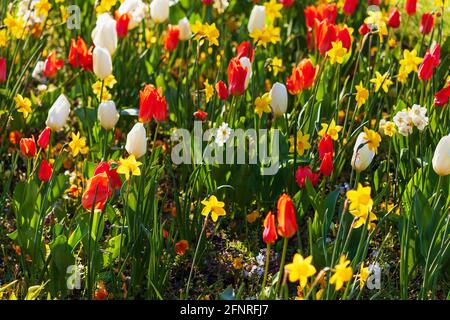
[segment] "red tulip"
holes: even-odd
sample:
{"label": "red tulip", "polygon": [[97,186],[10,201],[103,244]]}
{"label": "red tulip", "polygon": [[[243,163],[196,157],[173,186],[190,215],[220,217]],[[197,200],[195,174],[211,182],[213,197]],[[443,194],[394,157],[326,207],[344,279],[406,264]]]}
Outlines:
{"label": "red tulip", "polygon": [[254,51],[255,51],[250,42],[248,41],[243,41],[237,48],[237,58],[239,59],[243,57],[248,57],[251,62],[253,61]]}
{"label": "red tulip", "polygon": [[117,34],[119,38],[123,38],[127,35],[128,31],[129,23],[131,19],[130,15],[127,13],[125,13],[121,15],[119,15],[118,11],[115,12],[116,24],[116,28]]}
{"label": "red tulip", "polygon": [[217,92],[220,99],[223,100],[227,100],[229,93],[225,83],[221,80],[217,82],[215,86],[216,92]]}
{"label": "red tulip", "polygon": [[343,13],[348,16],[353,14],[355,11],[358,4],[358,0],[345,0],[343,7]]}
{"label": "red tulip", "polygon": [[49,163],[44,159],[41,161],[40,168],[38,174],[38,176],[39,180],[43,182],[47,182],[51,179],[52,173],[53,172],[52,165]]}
{"label": "red tulip", "polygon": [[168,28],[167,33],[165,37],[164,46],[166,50],[171,51],[175,50],[179,42],[179,37],[180,29],[176,26],[169,25]]}
{"label": "red tulip", "polygon": [[306,178],[308,178],[312,185],[315,186],[318,184],[319,179],[319,175],[316,173],[312,172],[310,167],[308,166],[304,166],[306,167],[298,167],[296,173],[296,181],[299,187],[302,188],[304,187],[306,182]]}
{"label": "red tulip", "polygon": [[122,186],[122,182],[118,173],[117,172],[117,168],[118,164],[114,161],[112,160],[107,161],[109,162],[101,162],[95,167],[94,172],[94,176],[101,173],[106,173],[107,175],[112,189],[120,189]]}
{"label": "red tulip", "polygon": [[401,15],[398,9],[396,8],[392,8],[390,11],[387,23],[388,26],[392,28],[396,29],[400,27],[401,19]]}
{"label": "red tulip", "polygon": [[330,176],[333,171],[333,157],[331,153],[326,153],[323,158],[322,162],[319,168],[320,172],[325,176]]}
{"label": "red tulip", "polygon": [[167,117],[167,106],[166,99],[153,85],[149,84],[145,85],[144,89],[140,91],[140,103],[139,118],[141,122],[147,123],[154,119],[157,121],[165,121]]}
{"label": "red tulip", "polygon": [[426,35],[430,33],[434,25],[434,23],[435,19],[433,14],[428,13],[424,13],[422,16],[419,30],[422,34]]}
{"label": "red tulip", "polygon": [[416,11],[417,4],[417,0],[406,0],[405,5],[405,10],[407,14],[408,15],[410,16],[415,15]]}
{"label": "red tulip", "polygon": [[280,3],[286,8],[288,8],[292,6],[295,2],[295,0],[279,0]]}
{"label": "red tulip", "polygon": [[440,107],[445,105],[449,102],[450,94],[450,80],[449,80],[444,88],[439,91],[435,94],[434,104],[436,107]]}
{"label": "red tulip", "polygon": [[36,145],[34,137],[30,138],[22,138],[20,141],[20,147],[22,152],[26,157],[31,158],[35,156],[36,152]]}
{"label": "red tulip", "polygon": [[315,21],[322,22],[326,22],[331,24],[335,23],[337,15],[337,8],[336,4],[332,3],[333,4],[321,4],[317,6],[307,6],[304,10],[305,19],[306,23],[306,26],[310,29],[314,28]]}
{"label": "red tulip", "polygon": [[431,54],[434,59],[434,66],[437,67],[440,63],[440,53],[441,49],[439,44],[437,43],[436,43],[432,46],[431,50]]}
{"label": "red tulip", "polygon": [[228,83],[229,93],[236,96],[242,95],[245,89],[245,81],[247,73],[247,68],[244,68],[237,57],[230,59],[227,72],[228,74]]}
{"label": "red tulip", "polygon": [[340,28],[342,27],[338,27],[337,34],[337,40],[341,41],[343,47],[347,49],[347,51],[349,51],[351,47],[352,41],[351,34],[350,36],[350,32],[347,27]]}
{"label": "red tulip", "polygon": [[102,211],[107,200],[112,194],[112,189],[111,191],[108,175],[104,172],[96,175],[87,181],[86,188],[82,196],[82,205],[86,210],[91,211],[94,207],[94,210],[98,210]]}
{"label": "red tulip", "polygon": [[195,118],[201,121],[205,121],[207,119],[208,113],[200,109],[198,110],[193,114]]}
{"label": "red tulip", "polygon": [[358,30],[358,31],[360,35],[364,35],[370,32],[370,29],[367,24],[363,23]]}
{"label": "red tulip", "polygon": [[83,58],[81,65],[83,69],[83,70],[93,72],[93,52],[94,46],[91,46]]}
{"label": "red tulip", "polygon": [[277,215],[278,227],[277,229],[278,233],[281,237],[288,238],[292,237],[296,233],[298,229],[293,202],[290,196],[286,194],[282,194],[278,200],[277,207]]}
{"label": "red tulip", "polygon": [[319,159],[322,161],[326,153],[331,153],[332,156],[334,152],[334,150],[333,141],[330,135],[326,134],[324,134],[321,139],[318,146],[319,152]]}
{"label": "red tulip", "polygon": [[316,49],[318,49],[321,55],[325,56],[326,52],[332,48],[332,42],[335,42],[337,40],[336,29],[334,25],[329,23],[326,21],[319,22],[316,18],[314,26],[314,44]]}
{"label": "red tulip", "polygon": [[322,19],[322,20],[326,20],[330,23],[333,24],[336,22],[337,12],[337,5],[334,3],[330,3],[332,4],[322,4],[318,6],[319,14],[321,15]]}
{"label": "red tulip", "polygon": [[77,41],[74,40],[76,39],[71,39],[71,44],[68,59],[69,63],[73,68],[82,67],[87,64],[86,58],[87,60],[88,51],[89,51],[87,46],[83,39],[79,36],[78,37]]}
{"label": "red tulip", "polygon": [[312,6],[308,6],[304,9],[304,13],[306,25],[309,28],[307,29],[312,29],[314,26],[315,19],[319,18],[318,17],[318,15],[316,7]]}
{"label": "red tulip", "polygon": [[0,83],[2,83],[6,82],[7,72],[7,67],[6,62],[7,62],[5,58],[0,57]]}
{"label": "red tulip", "polygon": [[309,88],[313,85],[315,76],[317,72],[317,68],[313,66],[313,65],[310,59],[304,59],[295,67],[293,67],[291,75],[287,78],[286,82],[286,86],[290,94],[295,95],[304,90]]}
{"label": "red tulip", "polygon": [[49,144],[51,132],[51,129],[48,127],[46,127],[40,134],[37,141],[38,146],[43,149],[47,148],[47,147]]}
{"label": "red tulip", "polygon": [[45,63],[43,73],[45,77],[49,78],[53,78],[56,74],[59,69],[61,69],[64,63],[64,60],[58,59],[57,60],[55,51],[52,51],[48,56],[45,61]]}
{"label": "red tulip", "polygon": [[431,48],[432,49],[427,51],[423,60],[418,70],[419,79],[427,81],[431,79],[432,75],[433,77],[434,70],[440,63],[440,47],[438,43]]}
{"label": "red tulip", "polygon": [[184,255],[186,251],[189,247],[189,244],[187,240],[181,240],[177,242],[174,247],[175,253],[178,255]]}
{"label": "red tulip", "polygon": [[274,244],[277,239],[277,233],[275,223],[275,217],[273,213],[269,212],[266,217],[264,221],[263,241],[267,244]]}
{"label": "red tulip", "polygon": [[202,0],[202,3],[205,5],[212,5],[214,1],[215,0]]}

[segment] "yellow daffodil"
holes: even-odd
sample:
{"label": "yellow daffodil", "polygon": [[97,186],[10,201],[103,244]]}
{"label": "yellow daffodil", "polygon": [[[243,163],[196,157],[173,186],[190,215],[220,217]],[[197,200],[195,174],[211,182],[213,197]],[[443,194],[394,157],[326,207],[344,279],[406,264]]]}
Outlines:
{"label": "yellow daffodil", "polygon": [[[309,141],[310,134],[304,134],[300,131],[298,131],[297,134],[297,142],[296,140],[297,146],[297,152],[301,157],[304,153],[306,149],[307,150],[311,148]],[[290,145],[289,153],[293,153],[295,149],[294,141],[294,137],[290,137],[289,139]]]}
{"label": "yellow daffodil", "polygon": [[408,74],[403,66],[400,66],[399,72],[397,76],[397,80],[403,84],[405,84],[406,83],[408,78]]}
{"label": "yellow daffodil", "polygon": [[[109,88],[112,89],[117,82],[117,81],[114,76],[114,75],[110,74],[112,75],[107,76],[103,81],[104,81],[104,86]],[[99,81],[98,81],[98,82],[102,83]]]}
{"label": "yellow daffodil", "polygon": [[354,228],[358,228],[361,226],[366,224],[367,219],[369,219],[368,228],[369,230],[375,226],[371,223],[376,220],[376,216],[372,213],[373,201],[370,194],[372,189],[369,187],[364,187],[360,184],[358,184],[357,190],[349,190],[346,194],[347,198],[350,202],[349,208],[349,212],[356,218],[352,226]]}
{"label": "yellow daffodil", "polygon": [[364,127],[364,130],[365,134],[364,138],[367,142],[367,144],[370,150],[374,151],[376,155],[380,143],[381,141],[381,136],[375,131]]}
{"label": "yellow daffodil", "polygon": [[35,11],[38,16],[42,16],[46,17],[51,9],[52,7],[48,0],[40,0],[39,2],[35,3],[34,7],[35,9]]}
{"label": "yellow daffodil", "polygon": [[208,103],[214,94],[214,89],[212,85],[210,84],[209,83],[207,79],[204,83],[205,89],[206,103]]}
{"label": "yellow daffodil", "polygon": [[267,26],[261,30],[255,28],[251,34],[250,33],[250,37],[253,39],[257,46],[262,46],[266,48],[268,43],[276,44],[277,43],[281,40],[280,36],[280,32],[281,30],[279,27]]}
{"label": "yellow daffodil", "polygon": [[282,17],[281,12],[280,12],[283,7],[283,5],[275,0],[271,0],[268,2],[264,3],[265,11],[265,13],[269,21],[273,22],[276,18],[278,18]]}
{"label": "yellow daffodil", "polygon": [[408,74],[412,72],[418,72],[418,67],[421,63],[423,59],[422,58],[417,56],[417,52],[414,48],[412,51],[405,49],[403,53],[404,58],[400,61],[401,68]]}
{"label": "yellow daffodil", "polygon": [[363,85],[361,80],[358,86],[357,84],[355,87],[357,92],[356,93],[355,101],[356,99],[358,106],[359,107],[365,104],[366,103],[369,96],[369,92]]}
{"label": "yellow daffodil", "polygon": [[97,14],[101,14],[107,12],[109,12],[114,5],[116,4],[117,0],[101,0],[99,5],[96,8],[96,10]]}
{"label": "yellow daffodil", "polygon": [[345,254],[340,257],[339,263],[335,266],[334,270],[334,274],[331,276],[330,281],[331,284],[335,284],[335,288],[337,292],[339,290],[343,287],[344,283],[348,282],[352,279],[353,273],[351,266],[349,266],[351,260],[347,260]]}
{"label": "yellow daffodil", "polygon": [[218,201],[217,197],[213,195],[211,196],[210,196],[208,200],[204,200],[200,202],[204,205],[204,207],[201,213],[202,215],[207,216],[211,213],[211,217],[214,222],[216,222],[219,216],[224,216],[226,215],[226,211],[224,209],[224,202]]}
{"label": "yellow daffodil", "polygon": [[392,137],[397,131],[396,127],[394,122],[390,121],[388,121],[384,123],[384,124],[381,128],[386,136]]}
{"label": "yellow daffodil", "polygon": [[[92,86],[93,93],[96,95],[97,99],[103,102],[111,99],[111,95],[109,92],[105,82],[102,86],[102,82],[100,81],[96,81]],[[110,85],[113,82],[109,82]],[[100,100],[100,96],[101,94],[101,98]],[[106,77],[105,81],[107,79]]]}
{"label": "yellow daffodil", "polygon": [[359,273],[359,278],[360,290],[362,290],[370,274],[369,269],[368,267],[364,267],[364,263],[361,263],[361,265]]}
{"label": "yellow daffodil", "polygon": [[318,133],[319,136],[322,136],[326,133],[331,136],[332,139],[336,141],[338,140],[338,133],[342,130],[342,126],[336,125],[335,120],[333,119],[330,124],[323,123],[321,124],[322,128]]}
{"label": "yellow daffodil", "polygon": [[220,33],[215,24],[215,23],[211,24],[211,25],[207,23],[203,24],[198,20],[191,26],[192,33],[195,35],[194,38],[197,41],[201,41],[204,39],[208,40],[209,44],[209,46],[216,45],[214,46],[219,46],[218,37],[219,39]]}
{"label": "yellow daffodil", "polygon": [[381,40],[382,40],[384,36],[388,35],[388,31],[386,23],[386,18],[382,12],[380,11],[369,11],[368,13],[368,17],[364,20],[365,24],[369,25],[373,30],[373,31],[378,32],[380,39]]}
{"label": "yellow daffodil", "polygon": [[272,60],[270,67],[271,67],[271,71],[273,72],[274,76],[277,76],[279,72],[280,71],[284,68],[283,67],[282,59],[278,58],[279,57],[274,57]]}
{"label": "yellow daffodil", "polygon": [[31,109],[32,104],[30,100],[27,98],[22,97],[22,95],[18,94],[14,97],[14,99],[17,111],[23,114],[24,118],[27,118],[30,112],[31,113],[32,111],[32,107]]}
{"label": "yellow daffodil", "polygon": [[74,134],[72,131],[71,138],[72,136],[72,140],[69,144],[69,148],[70,146],[72,156],[75,157],[80,153],[83,155],[87,153],[89,149],[86,145],[86,139],[87,138],[83,137],[80,138],[80,133]]}
{"label": "yellow daffodil", "polygon": [[310,277],[316,273],[316,269],[312,264],[312,256],[308,256],[307,258],[303,258],[303,256],[299,254],[295,254],[292,263],[285,265],[285,269],[288,273],[290,282],[294,282],[299,281],[302,290],[306,285],[309,277]]}
{"label": "yellow daffodil", "polygon": [[327,53],[327,55],[330,59],[330,63],[332,64],[339,63],[337,64],[342,64],[344,60],[344,58],[347,53],[347,49],[343,47],[342,42],[340,41],[334,41],[336,42],[332,42],[332,47]]}
{"label": "yellow daffodil", "polygon": [[268,93],[266,93],[261,96],[262,97],[257,97],[255,100],[255,114],[256,112],[261,119],[263,113],[271,113],[272,111],[270,105],[271,101],[270,94]]}
{"label": "yellow daffodil", "polygon": [[376,77],[369,81],[375,85],[375,92],[377,92],[382,88],[385,93],[387,93],[389,89],[389,87],[394,83],[390,80],[389,75],[389,74],[387,71],[386,73],[382,75],[377,71],[376,72]]}
{"label": "yellow daffodil", "polygon": [[7,13],[7,15],[3,21],[8,30],[16,39],[20,39],[24,38],[25,34],[25,25],[24,20],[20,17],[15,18],[9,13]]}
{"label": "yellow daffodil", "polygon": [[8,40],[7,30],[6,29],[2,29],[1,31],[0,29],[0,47],[5,47]]}
{"label": "yellow daffodil", "polygon": [[141,167],[142,163],[138,161],[137,162],[135,157],[133,154],[129,155],[127,159],[120,158],[119,165],[117,169],[117,173],[120,174],[124,174],[127,181],[130,177],[130,174],[136,176],[140,176],[141,172],[139,167],[140,165]]}

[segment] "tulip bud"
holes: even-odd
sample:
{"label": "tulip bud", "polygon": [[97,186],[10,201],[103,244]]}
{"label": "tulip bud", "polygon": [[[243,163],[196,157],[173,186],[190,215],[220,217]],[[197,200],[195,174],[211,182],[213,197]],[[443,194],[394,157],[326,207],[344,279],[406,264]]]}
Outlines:
{"label": "tulip bud", "polygon": [[251,33],[256,29],[261,30],[264,28],[265,24],[265,20],[266,16],[265,11],[265,7],[260,5],[255,5],[252,10],[249,18],[248,25],[248,29],[249,33]]}
{"label": "tulip bud", "polygon": [[100,15],[97,19],[96,25],[91,35],[94,43],[96,47],[102,47],[108,50],[112,56],[117,47],[117,36],[116,21],[107,13],[103,13],[105,14]]}
{"label": "tulip bud", "polygon": [[150,14],[151,18],[156,22],[154,23],[161,23],[165,21],[169,16],[169,1],[167,0],[153,0],[150,5]]}
{"label": "tulip bud", "polygon": [[119,118],[119,114],[117,111],[115,103],[113,101],[109,100],[100,104],[98,108],[98,119],[100,123],[100,124],[105,130],[109,130],[113,128],[116,124]]}
{"label": "tulip bud", "polygon": [[220,99],[223,100],[227,100],[227,99],[229,95],[228,90],[225,83],[221,80],[217,82],[215,86],[216,92],[217,92]]}
{"label": "tulip bud", "polygon": [[143,124],[139,122],[136,123],[128,134],[126,143],[125,148],[130,155],[133,154],[135,158],[139,158],[145,154],[147,146],[146,137],[146,132]]}
{"label": "tulip bud", "polygon": [[6,59],[1,57],[0,58],[0,83],[6,82],[7,67],[6,63]]}
{"label": "tulip bud", "polygon": [[297,232],[298,228],[296,220],[295,209],[291,197],[286,194],[282,194],[278,200],[277,205],[277,216],[278,226],[277,231],[280,236],[286,238],[290,238]]}
{"label": "tulip bud", "polygon": [[392,8],[389,14],[387,25],[392,28],[396,29],[400,27],[401,19],[401,15],[398,9],[396,8]]}
{"label": "tulip bud", "polygon": [[70,113],[70,104],[68,100],[64,94],[61,94],[54,103],[48,112],[48,116],[46,122],[46,126],[50,127],[52,131],[60,131],[65,124]]}
{"label": "tulip bud", "polygon": [[38,138],[37,142],[40,148],[44,149],[47,148],[48,145],[50,140],[51,129],[48,127],[46,127],[41,133]]}
{"label": "tulip bud", "polygon": [[39,168],[38,176],[39,180],[43,182],[47,182],[51,179],[52,173],[53,172],[52,165],[49,163],[44,159],[43,159],[40,165],[40,170]]}
{"label": "tulip bud", "polygon": [[410,16],[415,15],[417,7],[417,0],[406,0],[405,5],[405,10],[407,14],[408,15]]}
{"label": "tulip bud", "polygon": [[270,92],[271,103],[270,104],[271,107],[275,117],[281,116],[285,113],[287,109],[288,99],[287,91],[285,85],[278,82],[274,83]]}
{"label": "tulip bud", "polygon": [[99,79],[103,80],[107,77],[112,74],[112,63],[111,56],[108,50],[104,48],[100,47],[95,47],[94,51],[93,52],[93,66],[94,72]]}
{"label": "tulip bud", "polygon": [[34,137],[30,138],[22,138],[20,141],[20,145],[21,151],[26,157],[31,158],[35,156],[36,154],[36,144],[34,138]]}
{"label": "tulip bud", "polygon": [[450,133],[449,135],[442,137],[438,143],[433,156],[432,161],[433,168],[436,173],[440,176],[445,176],[450,174]]}
{"label": "tulip bud", "polygon": [[178,25],[180,31],[179,35],[179,39],[182,41],[184,41],[189,40],[192,35],[191,29],[189,21],[185,16],[183,19],[179,20]]}
{"label": "tulip bud", "polygon": [[435,19],[433,14],[431,13],[424,13],[422,16],[419,30],[420,30],[421,33],[425,35],[429,34],[433,28]]}
{"label": "tulip bud", "polygon": [[351,163],[353,169],[358,172],[364,171],[368,167],[372,161],[375,155],[374,151],[370,150],[366,139],[364,138],[366,134],[365,132],[361,132],[358,136],[355,144],[352,158]]}
{"label": "tulip bud", "polygon": [[263,241],[267,244],[274,244],[277,239],[277,234],[275,224],[275,217],[273,213],[269,212],[266,217],[264,221]]}

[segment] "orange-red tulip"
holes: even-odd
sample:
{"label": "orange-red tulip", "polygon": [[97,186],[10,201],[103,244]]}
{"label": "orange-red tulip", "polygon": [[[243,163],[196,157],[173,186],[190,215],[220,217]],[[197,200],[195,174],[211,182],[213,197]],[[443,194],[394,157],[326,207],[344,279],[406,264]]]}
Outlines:
{"label": "orange-red tulip", "polygon": [[[112,189],[120,189],[122,185],[122,182],[118,173],[117,174],[117,169],[118,163],[112,160],[107,161],[109,162],[101,162],[95,167],[94,172],[94,176],[101,173],[106,173],[109,179],[110,185]],[[111,167],[115,166],[115,168]]]}
{"label": "orange-red tulip", "polygon": [[242,95],[245,89],[245,82],[247,74],[247,68],[244,68],[241,64],[239,58],[235,57],[230,60],[227,71],[228,77],[228,85],[229,93],[236,96]]}
{"label": "orange-red tulip", "polygon": [[189,247],[189,244],[187,240],[181,240],[177,242],[174,247],[176,255],[184,255],[186,251]]}
{"label": "orange-red tulip", "polygon": [[11,131],[9,135],[9,139],[11,143],[12,144],[14,145],[18,144],[22,136],[22,134],[18,131]]}
{"label": "orange-red tulip", "polygon": [[435,94],[434,105],[438,107],[446,105],[449,101],[450,95],[450,80],[449,80],[444,88],[439,91]]}
{"label": "orange-red tulip", "polygon": [[316,74],[318,68],[314,67],[310,59],[303,59],[297,66],[293,67],[291,75],[287,78],[286,83],[286,87],[291,95],[295,95],[304,90],[309,88],[313,85]]}
{"label": "orange-red tulip", "polygon": [[320,172],[325,176],[330,176],[333,171],[333,158],[332,153],[326,153],[323,158],[322,161],[322,162],[319,168]]}
{"label": "orange-red tulip", "polygon": [[326,153],[331,153],[332,156],[334,152],[334,150],[333,141],[330,135],[326,134],[324,134],[321,139],[318,145],[319,155],[319,159],[322,161]]}
{"label": "orange-red tulip", "polygon": [[387,20],[387,25],[392,28],[396,29],[400,27],[401,17],[401,15],[398,9],[396,8],[392,8],[389,13],[388,22]]}
{"label": "orange-red tulip", "polygon": [[196,119],[201,121],[205,121],[207,119],[208,113],[200,109],[198,110],[193,114]]}
{"label": "orange-red tulip", "polygon": [[278,233],[281,237],[288,238],[292,237],[298,230],[293,202],[290,196],[286,194],[282,194],[278,200],[277,207],[277,215],[278,227],[277,229]]}
{"label": "orange-red tulip", "polygon": [[112,195],[112,191],[110,185],[108,176],[104,171],[94,176],[87,181],[86,188],[82,196],[82,204],[85,209],[89,211],[93,208],[97,211],[98,210],[102,211],[107,200]]}
{"label": "orange-red tulip", "polygon": [[345,0],[344,4],[342,9],[344,14],[348,16],[353,14],[355,11],[358,4],[358,0]]}
{"label": "orange-red tulip", "polygon": [[435,19],[433,14],[429,13],[424,13],[422,16],[419,30],[420,30],[421,33],[425,35],[429,34],[433,28]]}
{"label": "orange-red tulip", "polygon": [[26,157],[31,158],[35,156],[36,152],[36,145],[34,137],[30,138],[22,138],[20,141],[20,147],[22,152]]}
{"label": "orange-red tulip", "polygon": [[169,24],[167,32],[165,37],[164,46],[166,50],[171,51],[175,50],[179,42],[179,38],[180,30],[178,26],[174,26],[170,25]]}
{"label": "orange-red tulip", "polygon": [[61,69],[64,63],[64,60],[56,58],[56,54],[53,50],[48,56],[45,61],[43,73],[45,77],[49,78],[53,78],[56,74],[59,69]]}
{"label": "orange-red tulip", "polygon": [[406,0],[405,5],[405,10],[407,14],[407,15],[411,16],[416,14],[417,4],[417,0]]}
{"label": "orange-red tulip", "polygon": [[226,84],[221,80],[217,82],[215,86],[216,92],[217,92],[220,99],[223,100],[227,100],[229,93]]}
{"label": "orange-red tulip", "polygon": [[127,13],[125,13],[121,15],[116,11],[115,13],[116,23],[116,28],[117,34],[119,38],[125,38],[128,32],[129,23],[131,19],[130,15]]}
{"label": "orange-red tulip", "polygon": [[157,121],[165,121],[167,117],[167,104],[166,99],[159,90],[157,90],[153,85],[149,84],[145,85],[144,89],[140,91],[140,103],[139,118],[143,123],[147,123],[154,119]]}

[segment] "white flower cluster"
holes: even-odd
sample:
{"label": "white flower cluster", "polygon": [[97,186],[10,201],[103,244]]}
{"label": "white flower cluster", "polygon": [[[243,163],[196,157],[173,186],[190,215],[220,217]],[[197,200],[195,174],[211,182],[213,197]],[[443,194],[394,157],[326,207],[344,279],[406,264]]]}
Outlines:
{"label": "white flower cluster", "polygon": [[229,128],[228,124],[224,122],[221,125],[216,131],[215,138],[215,142],[218,146],[222,147],[227,141],[230,137],[233,129]]}
{"label": "white flower cluster", "polygon": [[398,131],[401,135],[406,136],[412,133],[413,127],[416,126],[419,131],[423,131],[428,124],[429,118],[426,116],[427,110],[425,107],[421,107],[420,105],[414,104],[411,109],[404,109],[396,114],[393,119],[398,129]]}

